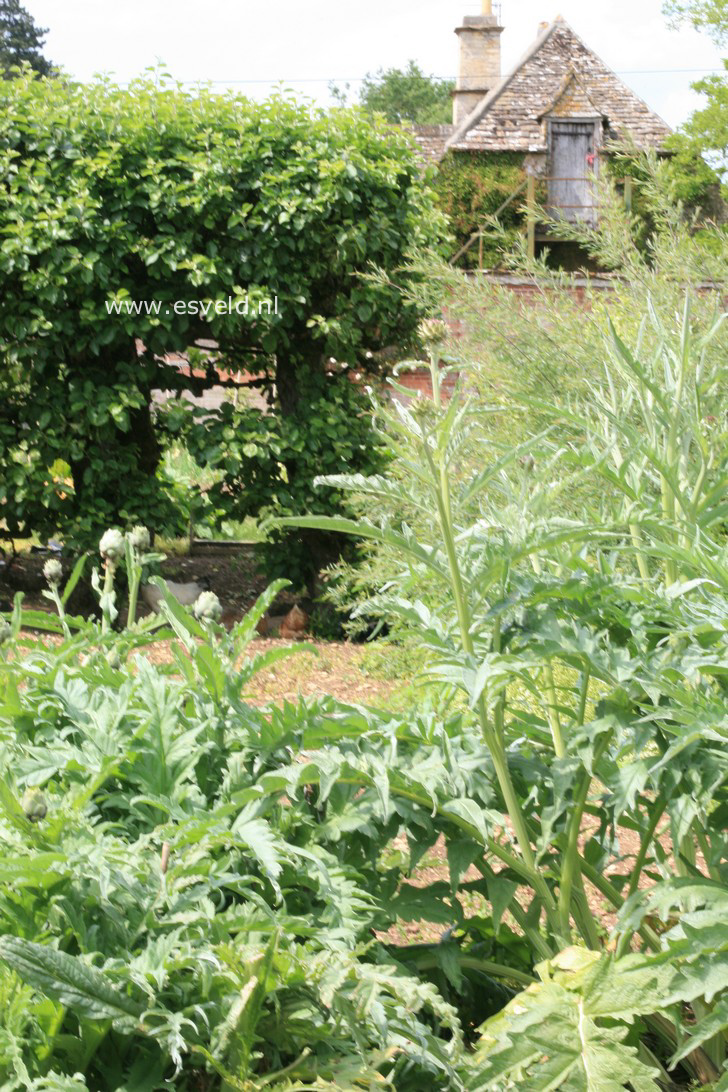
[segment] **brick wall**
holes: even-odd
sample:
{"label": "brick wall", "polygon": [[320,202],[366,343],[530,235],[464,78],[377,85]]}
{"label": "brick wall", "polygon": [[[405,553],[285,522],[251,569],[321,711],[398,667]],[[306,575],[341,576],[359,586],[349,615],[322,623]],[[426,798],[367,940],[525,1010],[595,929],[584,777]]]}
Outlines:
{"label": "brick wall", "polygon": [[[529,279],[507,274],[492,273],[486,275],[488,282],[511,291],[523,306],[537,306],[543,297],[543,288]],[[614,280],[607,277],[573,278],[573,287],[566,289],[562,288],[550,290],[555,292],[569,291],[578,302],[586,309],[589,305],[586,296],[587,286],[592,290],[608,293],[614,289]],[[432,387],[429,370],[424,368],[402,374],[398,380],[399,384],[411,391],[413,398],[422,395],[432,398]],[[445,398],[450,397],[459,378],[458,374],[449,374],[444,381],[442,390]],[[457,336],[462,332],[462,323],[458,320],[448,319],[451,330]]]}
{"label": "brick wall", "polygon": [[[411,398],[413,399],[421,395],[432,398],[432,385],[429,369],[424,368],[406,372],[397,378],[398,384],[411,392]],[[451,397],[459,377],[458,373],[448,373],[442,385],[442,391],[445,398]],[[408,397],[395,391],[393,397],[406,401]]]}
{"label": "brick wall", "polygon": [[[590,306],[586,291],[608,294],[614,291],[619,279],[617,275],[611,276],[573,277],[567,287],[544,287],[530,279],[507,274],[491,273],[485,275],[489,282],[512,292],[522,306],[537,306],[542,300],[545,293],[562,293],[567,292],[587,311]],[[432,386],[428,369],[423,369],[406,373],[399,378],[400,385],[412,391],[413,398],[421,394],[432,398]],[[723,286],[707,282],[697,286],[698,292],[705,294],[712,292],[724,293]],[[458,375],[448,375],[443,385],[443,393],[446,398],[451,395],[457,381]],[[458,320],[448,319],[451,330],[457,337],[462,331],[462,323]],[[728,297],[724,296],[723,306],[728,309]]]}

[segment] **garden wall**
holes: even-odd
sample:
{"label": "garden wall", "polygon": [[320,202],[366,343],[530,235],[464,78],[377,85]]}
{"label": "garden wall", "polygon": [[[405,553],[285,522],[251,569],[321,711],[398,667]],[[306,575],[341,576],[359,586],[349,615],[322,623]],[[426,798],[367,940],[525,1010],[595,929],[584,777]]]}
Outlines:
{"label": "garden wall", "polygon": [[[618,275],[571,277],[568,285],[557,288],[542,285],[531,278],[505,273],[492,272],[472,275],[482,277],[490,283],[512,292],[521,305],[537,307],[546,295],[555,292],[568,293],[588,311],[590,305],[587,292],[611,293],[619,279]],[[421,393],[432,396],[432,386],[428,369],[423,368],[402,375],[399,379],[399,384],[412,391],[413,397]],[[723,287],[708,282],[696,286],[699,293],[724,292]],[[445,381],[443,392],[446,396],[452,393],[457,382],[458,374],[454,374]],[[448,319],[447,313],[445,317],[456,336],[462,334],[462,324],[459,320]],[[728,309],[728,295],[724,299],[724,304]]]}

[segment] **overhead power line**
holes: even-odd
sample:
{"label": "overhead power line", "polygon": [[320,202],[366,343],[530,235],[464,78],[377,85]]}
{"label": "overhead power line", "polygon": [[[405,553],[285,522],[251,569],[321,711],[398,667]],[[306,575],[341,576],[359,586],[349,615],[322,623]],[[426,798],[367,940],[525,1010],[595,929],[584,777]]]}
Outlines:
{"label": "overhead power line", "polygon": [[[369,80],[376,83],[377,73],[361,77],[303,77],[299,78],[285,77],[238,79],[206,79],[184,80],[178,81],[184,84],[240,85],[290,83],[294,84],[313,83],[331,84],[348,83],[362,83]],[[720,66],[711,68],[683,68],[628,70],[616,70],[615,75],[636,75],[709,74],[725,71]],[[407,79],[435,80],[441,82],[451,82],[456,80],[458,76],[434,76],[405,74]],[[491,73],[483,74],[483,79],[491,79]],[[471,73],[469,79],[475,78]]]}

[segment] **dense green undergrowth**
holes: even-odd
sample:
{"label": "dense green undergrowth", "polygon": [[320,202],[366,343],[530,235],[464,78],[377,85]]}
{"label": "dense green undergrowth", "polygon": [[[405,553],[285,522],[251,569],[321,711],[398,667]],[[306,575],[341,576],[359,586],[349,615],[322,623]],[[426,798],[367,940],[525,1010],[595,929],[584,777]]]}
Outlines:
{"label": "dense green undergrowth", "polygon": [[[610,209],[588,245],[620,258],[629,276],[584,311],[542,263],[532,270],[544,306],[516,314],[510,300],[451,270],[426,274],[420,291],[439,291],[464,323],[454,367],[464,375],[455,398],[443,397],[442,326],[426,324],[435,397],[375,407],[383,441],[395,457],[387,476],[326,478],[319,489],[351,494],[363,517],[353,522],[311,515],[296,525],[365,537],[371,548],[352,585],[366,626],[379,619],[399,644],[369,653],[372,670],[416,673],[419,685],[384,711],[316,699],[257,708],[244,699],[249,679],[292,650],[252,645],[256,622],[281,588],[276,584],[232,634],[218,626],[219,602],[206,592],[188,613],[167,596],[160,617],[134,621],[142,571],[153,559],[145,529],[104,534],[95,587],[101,621],[70,618],[66,609],[83,560],[62,590],[57,561],[45,566],[56,619],[15,606],[0,636],[0,1088],[39,1090],[357,1089],[612,1092],[728,1087],[728,791],[728,377],[720,302],[721,261],[654,189],[655,233],[647,256],[635,247],[624,210]],[[125,567],[129,623],[121,629],[116,594]],[[174,662],[160,665],[151,645],[171,641]],[[28,636],[29,628],[52,630],[52,642]]]}
{"label": "dense green undergrowth", "polygon": [[[486,446],[483,407],[460,392],[447,403],[441,395],[436,326],[430,328],[434,398],[381,411],[400,474],[328,483],[390,504],[394,515],[356,522],[309,517],[305,525],[367,536],[397,561],[375,607],[420,645],[421,668],[438,700],[399,713],[349,706],[328,699],[254,707],[244,697],[247,680],[292,650],[278,645],[256,655],[254,625],[281,587],[276,584],[230,635],[218,625],[219,603],[206,592],[188,613],[166,595],[161,617],[135,623],[134,601],[149,547],[145,531],[107,533],[100,544],[105,567],[92,578],[102,607],[100,624],[68,617],[54,562],[46,568],[58,620],[15,607],[0,646],[0,826],[5,850],[0,868],[0,1079],[5,1089],[436,1089],[619,1091],[728,1086],[727,754],[728,724],[728,584],[724,362],[709,352],[720,326],[696,332],[687,306],[679,319],[649,313],[653,334],[629,345],[613,332],[602,343],[605,380],[568,409],[582,444],[556,444],[548,428],[504,452]],[[604,484],[605,509],[598,522],[559,512],[559,499],[587,477]],[[436,927],[437,943],[393,945],[390,938],[417,921]],[[130,593],[129,626],[118,631],[115,577],[125,565]],[[435,513],[437,534],[414,533],[396,512]],[[153,664],[144,652],[161,637],[173,641],[174,663]],[[444,853],[446,871],[417,871],[434,849]],[[28,625],[56,630],[52,646],[27,636]]]}
{"label": "dense green undergrowth", "polygon": [[[397,477],[321,480],[358,494],[375,518],[326,525],[370,538],[386,587],[361,609],[395,625],[399,634],[429,650],[431,676],[469,708],[468,720],[478,724],[490,758],[485,860],[475,864],[484,877],[530,888],[530,900],[506,903],[530,945],[540,982],[484,1028],[471,1087],[597,1089],[683,1087],[691,1077],[724,1087],[728,931],[722,919],[726,898],[727,550],[725,503],[728,467],[725,357],[713,351],[724,322],[693,323],[689,296],[678,316],[652,299],[631,346],[611,326],[601,344],[602,379],[583,380],[584,391],[551,407],[539,394],[521,402],[521,411],[536,410],[545,430],[518,445],[484,446],[491,417],[510,411],[457,396],[445,403],[437,351],[431,360],[435,403],[422,399],[382,414],[399,461]],[[596,888],[617,915],[616,928],[608,931],[589,894]],[[697,971],[694,989],[709,992],[690,998],[686,978]],[[621,842],[632,835],[637,846],[626,853]],[[712,928],[715,949],[700,948]],[[401,516],[413,513],[417,532]],[[685,1041],[692,1025],[704,1031]]]}

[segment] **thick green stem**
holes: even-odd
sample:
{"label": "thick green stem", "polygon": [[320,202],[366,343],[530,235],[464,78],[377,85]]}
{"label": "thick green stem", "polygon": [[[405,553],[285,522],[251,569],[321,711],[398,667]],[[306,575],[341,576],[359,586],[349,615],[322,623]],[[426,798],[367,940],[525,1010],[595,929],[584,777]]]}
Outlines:
{"label": "thick green stem", "polygon": [[[509,979],[524,986],[528,986],[537,981],[534,977],[526,973],[495,962],[482,960],[475,957],[462,955],[459,959],[460,966],[465,969],[477,970],[496,978]],[[419,971],[437,969],[441,965],[436,952],[422,951],[412,956],[408,957],[407,949],[397,948],[395,954],[398,960],[413,964]]]}
{"label": "thick green stem", "polygon": [[667,807],[667,800],[664,796],[660,796],[655,803],[648,826],[643,835],[628,889],[627,898],[637,891],[641,875],[658,825]]}
{"label": "thick green stem", "polygon": [[638,525],[630,522],[629,528],[630,534],[636,553],[637,564],[641,578],[646,582],[650,580],[650,573],[649,566],[644,551],[644,543]]}
{"label": "thick green stem", "polygon": [[131,627],[136,623],[136,618],[138,599],[141,581],[141,569],[135,565],[133,571],[129,575],[129,594],[127,618],[127,627]]}
{"label": "thick green stem", "polygon": [[[505,691],[502,691],[497,700],[494,712],[494,723],[495,731],[501,747],[505,747],[505,731],[504,727],[505,721],[505,701],[506,703]],[[496,654],[501,654],[502,648],[501,619],[497,618],[494,624],[493,631],[493,649]]]}
{"label": "thick green stem", "polygon": [[[580,864],[581,860],[578,843],[583,815],[593,778],[585,769],[576,796],[573,812],[570,821],[567,846],[562,866],[559,905],[562,934],[568,943],[571,938],[570,914],[574,884],[581,877]],[[595,769],[611,740],[613,732],[605,734],[597,750],[593,764]]]}
{"label": "thick green stem", "polygon": [[[482,695],[475,706],[484,739],[490,751],[500,788],[519,848],[534,888],[543,900],[552,924],[556,919],[556,903],[545,879],[538,869],[529,836],[526,822],[511,778],[504,746],[489,722],[485,699]],[[470,658],[474,655],[474,644],[471,631],[471,621],[466,601],[465,591],[456,550],[452,513],[449,476],[444,458],[439,454],[436,465],[426,437],[423,444],[424,455],[431,468],[441,533],[448,561],[451,588],[455,602],[463,649]],[[434,403],[437,410],[442,408],[438,359],[433,355],[430,360]]]}
{"label": "thick green stem", "polygon": [[688,877],[694,874],[697,866],[696,850],[695,843],[691,829],[680,842],[679,848],[679,852],[676,856],[676,869],[678,873]]}
{"label": "thick green stem", "polygon": [[66,618],[66,614],[64,606],[59,593],[57,585],[51,585],[51,593],[58,612],[59,618],[66,638],[70,638],[71,634]]}
{"label": "thick green stem", "polygon": [[547,664],[544,668],[545,690],[547,701],[547,714],[555,752],[557,758],[563,758],[566,754],[566,748],[563,735],[563,731],[558,710],[558,706],[554,676],[551,665]]}
{"label": "thick green stem", "polygon": [[591,672],[588,665],[583,669],[580,696],[580,703],[578,712],[577,727],[582,727],[585,723],[589,691],[589,687],[591,682]]}
{"label": "thick green stem", "polygon": [[[687,377],[690,351],[689,301],[686,301],[683,332],[683,341],[678,379],[672,409],[672,417],[668,434],[665,457],[665,463],[675,476],[678,470],[678,440],[681,421],[680,409]],[[675,523],[677,500],[673,488],[663,475],[661,482],[662,492],[662,505],[666,523],[666,533],[671,533]],[[665,568],[666,581],[668,585],[674,584],[679,579],[679,570],[675,561],[667,560]]]}
{"label": "thick green stem", "polygon": [[721,883],[721,874],[720,870],[710,863],[711,852],[709,843],[704,831],[699,830],[696,835],[700,849],[703,855],[709,876],[716,882]]}
{"label": "thick green stem", "polygon": [[572,913],[576,924],[585,943],[593,950],[599,950],[602,945],[595,918],[589,905],[580,869],[578,876],[575,880],[574,889],[574,895],[572,901]]}
{"label": "thick green stem", "polygon": [[[547,701],[547,717],[549,724],[555,753],[557,758],[563,758],[566,754],[566,748],[564,740],[562,727],[558,711],[558,706],[554,676],[551,664],[547,664],[543,667],[545,683],[545,690]],[[539,557],[535,555],[532,558],[532,567],[538,576],[542,575],[542,567]]]}

